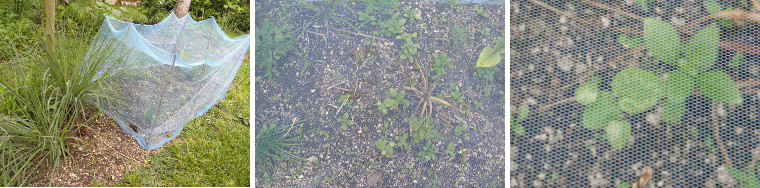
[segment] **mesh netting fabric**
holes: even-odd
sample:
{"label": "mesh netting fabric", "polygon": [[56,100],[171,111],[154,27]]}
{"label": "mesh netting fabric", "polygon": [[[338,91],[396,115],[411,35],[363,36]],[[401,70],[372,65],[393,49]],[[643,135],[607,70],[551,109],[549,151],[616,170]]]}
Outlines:
{"label": "mesh netting fabric", "polygon": [[90,49],[113,45],[114,49],[111,53],[114,58],[121,57],[124,61],[116,65],[120,71],[109,85],[115,85],[116,94],[113,100],[103,100],[95,104],[117,122],[124,131],[135,137],[140,145],[146,149],[156,149],[178,135],[186,123],[204,113],[224,96],[240,66],[250,45],[249,35],[245,34],[234,38],[229,38],[221,29],[213,17],[203,21],[194,21],[190,15],[178,19],[173,12],[166,19],[154,25],[143,25],[120,21],[107,16],[104,21]]}
{"label": "mesh netting fabric", "polygon": [[657,1],[651,0],[602,1],[598,0],[562,1],[525,0],[511,2],[510,75],[511,100],[510,185],[518,187],[760,187],[760,177],[755,174],[760,156],[760,113],[760,62],[760,3],[756,0]]}

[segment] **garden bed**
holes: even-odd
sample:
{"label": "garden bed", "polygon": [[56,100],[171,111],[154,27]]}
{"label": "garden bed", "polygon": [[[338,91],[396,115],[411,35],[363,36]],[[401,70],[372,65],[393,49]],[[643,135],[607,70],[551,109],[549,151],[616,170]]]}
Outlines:
{"label": "garden bed", "polygon": [[[282,29],[280,35],[292,35],[294,50],[287,52],[271,66],[277,71],[268,78],[264,56],[257,56],[255,108],[257,129],[266,124],[289,125],[301,120],[306,120],[293,126],[290,133],[304,137],[297,140],[304,149],[293,151],[304,160],[292,161],[275,160],[271,165],[256,167],[257,186],[296,186],[300,187],[333,186],[345,187],[364,186],[439,186],[454,185],[462,187],[477,186],[500,187],[504,186],[504,105],[504,64],[484,69],[474,67],[481,48],[494,45],[503,31],[504,5],[467,4],[424,2],[402,2],[388,14],[377,14],[376,20],[392,20],[395,13],[406,20],[397,33],[379,28],[360,19],[358,13],[365,10],[366,2],[354,1],[301,2],[257,1],[257,34]],[[437,137],[414,143],[410,131],[410,118],[418,118],[422,113],[431,115],[431,121],[424,129],[437,131]],[[429,95],[446,101],[450,106],[437,102],[432,103],[432,111],[422,112],[424,106],[411,88],[423,88],[426,82],[430,88],[437,85]],[[409,104],[385,109],[386,115],[377,103],[391,97],[393,90],[398,94],[404,89]],[[406,41],[395,37],[405,34],[416,35],[411,41],[419,46],[412,62],[401,58]],[[436,58],[444,54],[450,62],[451,66],[439,75],[433,70]],[[379,149],[378,142],[400,144],[385,151]],[[408,134],[408,145],[403,147],[397,138]],[[284,44],[290,39],[286,36]]]}

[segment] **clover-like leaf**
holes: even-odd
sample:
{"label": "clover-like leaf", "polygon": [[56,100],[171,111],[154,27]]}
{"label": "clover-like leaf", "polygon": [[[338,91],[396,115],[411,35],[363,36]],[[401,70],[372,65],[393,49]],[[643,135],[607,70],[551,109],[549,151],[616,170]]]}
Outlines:
{"label": "clover-like leaf", "polygon": [[676,124],[680,123],[680,122],[683,117],[685,113],[685,102],[683,101],[677,102],[670,98],[666,99],[668,100],[665,100],[663,113],[662,120],[667,123],[672,124]]}
{"label": "clover-like leaf", "polygon": [[687,50],[684,51],[686,57],[685,61],[680,61],[680,67],[691,75],[695,75],[712,67],[718,56],[718,52],[720,35],[720,31],[717,26],[713,24],[702,29],[695,34],[687,44]]}
{"label": "clover-like leaf", "polygon": [[587,82],[578,87],[575,92],[575,96],[574,97],[577,102],[583,105],[588,105],[596,101],[597,97],[599,93],[599,89],[598,86],[601,81],[601,79],[597,76],[593,76],[595,77],[590,78]]}
{"label": "clover-like leaf", "polygon": [[647,49],[652,53],[654,57],[663,62],[673,65],[678,65],[677,59],[678,61],[681,50],[680,36],[674,27],[670,24],[658,18],[645,18],[643,22],[644,24],[644,39]]}
{"label": "clover-like leaf", "polygon": [[611,121],[617,119],[621,112],[621,111],[615,103],[614,97],[609,92],[605,91],[600,91],[598,96],[596,102],[592,103],[584,110],[582,119],[583,127],[587,129],[600,129],[605,127]]}
{"label": "clover-like leaf", "polygon": [[616,96],[620,97],[619,104],[620,109],[631,114],[635,114],[643,112],[653,107],[664,94],[660,81],[652,72],[637,68],[628,68],[617,73],[613,79],[612,88],[613,91]]}
{"label": "clover-like leaf", "polygon": [[729,75],[722,71],[715,70],[700,74],[697,79],[700,91],[707,97],[717,101],[733,105],[740,105],[743,101],[742,96],[736,84]]}
{"label": "clover-like leaf", "polygon": [[679,71],[674,71],[669,74],[667,83],[665,89],[667,95],[669,99],[674,102],[683,102],[692,92],[694,88],[694,80],[692,76],[682,70],[677,70]]}
{"label": "clover-like leaf", "polygon": [[616,149],[620,149],[626,146],[628,142],[631,133],[630,126],[630,122],[623,120],[616,120],[609,122],[609,125],[605,129],[607,139],[611,146]]}

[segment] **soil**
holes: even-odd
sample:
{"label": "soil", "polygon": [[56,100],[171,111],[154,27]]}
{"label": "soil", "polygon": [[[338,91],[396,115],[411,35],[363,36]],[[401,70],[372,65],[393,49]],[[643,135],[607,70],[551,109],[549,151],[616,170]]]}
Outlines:
{"label": "soil", "polygon": [[[636,51],[616,43],[618,34],[562,15],[529,1],[513,1],[510,6],[511,16],[511,99],[511,114],[517,114],[516,107],[526,102],[531,108],[531,115],[524,121],[520,122],[525,128],[526,135],[519,136],[512,133],[510,142],[511,150],[510,185],[516,187],[537,187],[548,186],[571,187],[615,187],[623,183],[632,183],[647,170],[652,173],[651,185],[659,187],[734,187],[740,183],[728,174],[726,163],[717,145],[708,143],[714,139],[711,113],[719,114],[720,137],[724,142],[734,168],[745,168],[754,158],[752,152],[758,145],[759,126],[760,91],[756,88],[747,87],[742,89],[744,102],[737,106],[721,106],[714,113],[710,106],[711,100],[701,95],[692,95],[686,101],[686,114],[681,124],[674,126],[661,122],[662,109],[659,105],[643,113],[621,117],[631,123],[631,137],[626,148],[614,150],[604,138],[604,130],[586,130],[581,125],[583,106],[574,101],[556,103],[573,96],[576,88],[590,75],[596,75],[602,78],[601,90],[610,91],[609,84],[616,72],[641,62],[653,61],[656,67],[667,70],[675,69],[654,60],[646,50]],[[657,16],[674,25],[688,23],[707,15],[700,1],[654,1],[649,4],[649,11],[644,11],[635,1],[603,1],[605,5],[644,17]],[[595,7],[582,1],[545,1],[548,5],[601,26],[612,27],[630,26],[636,30],[642,30],[641,22],[631,18],[624,21],[618,19],[621,14]],[[751,54],[745,56],[743,66],[737,67],[730,65],[734,52],[720,48],[718,60],[711,69],[725,71],[738,83],[747,82],[759,78],[758,69],[760,56]],[[760,26],[748,22],[745,27],[721,28],[721,41],[744,42],[755,45],[760,44],[760,38],[756,34]],[[631,57],[615,61],[618,55],[633,52]],[[739,7],[732,2],[719,1],[724,6]]]}
{"label": "soil", "polygon": [[[96,181],[98,186],[110,186],[121,180],[124,173],[136,168],[146,166],[150,155],[161,152],[161,149],[153,150],[144,150],[131,135],[124,133],[117,123],[109,117],[105,115],[100,115],[89,123],[94,132],[93,136],[79,136],[78,138],[82,140],[81,146],[76,146],[72,148],[71,152],[61,169],[56,170],[52,175],[52,186],[63,187],[83,187],[93,186]],[[29,185],[35,187],[45,187],[50,185],[51,178],[50,169],[40,169],[38,179]],[[89,117],[97,112],[95,109],[90,109],[87,113]]]}
{"label": "soil", "polygon": [[[379,187],[407,187],[411,186],[504,187],[505,122],[503,118],[504,109],[504,63],[499,64],[493,80],[473,76],[475,63],[482,48],[494,44],[504,29],[504,5],[460,4],[461,12],[456,12],[445,3],[425,2],[402,2],[399,8],[409,7],[420,11],[422,19],[409,21],[402,27],[405,32],[419,34],[413,41],[421,46],[414,59],[420,66],[399,58],[404,41],[395,38],[396,34],[390,37],[372,35],[376,27],[361,27],[355,12],[364,10],[363,5],[337,2],[306,2],[323,10],[331,10],[348,24],[328,18],[329,26],[325,25],[323,16],[316,18],[317,22],[309,22],[316,13],[305,9],[288,9],[287,14],[283,9],[283,1],[257,1],[256,21],[267,19],[278,25],[287,22],[295,28],[289,31],[300,35],[296,50],[283,57],[275,67],[280,73],[269,79],[260,79],[255,84],[255,123],[260,124],[287,124],[306,119],[305,125],[292,130],[306,137],[297,141],[307,149],[294,151],[303,158],[317,159],[312,162],[303,161],[277,162],[255,173],[258,187],[352,187],[373,185]],[[439,86],[431,93],[453,104],[453,108],[434,103],[432,126],[438,129],[441,138],[433,139],[431,143],[438,152],[435,159],[428,161],[416,157],[425,144],[412,144],[411,148],[394,147],[394,156],[384,157],[374,144],[376,140],[395,141],[394,137],[409,132],[408,118],[418,116],[420,112],[419,98],[410,96],[411,90],[406,91],[410,105],[390,110],[385,116],[378,110],[376,102],[388,97],[390,89],[402,90],[404,86],[424,83],[423,74],[429,79],[435,54],[447,53],[454,67],[450,69],[435,82]],[[451,28],[457,23],[468,33],[463,44],[457,44]],[[452,103],[449,82],[459,88],[466,98],[463,103]],[[337,120],[346,112],[356,124],[344,130]],[[448,143],[456,143],[456,150],[451,154],[444,152]],[[475,6],[489,13],[489,17],[477,16]],[[337,103],[343,94],[349,95],[350,103]],[[467,126],[461,134],[453,133],[456,126]],[[491,32],[485,37],[479,31],[487,27]],[[264,70],[257,66],[256,76],[264,75]],[[376,58],[361,58],[357,53],[368,54]],[[482,106],[476,107],[474,101],[483,102]],[[298,57],[299,53],[305,53],[307,58]],[[308,66],[301,76],[302,66]]]}

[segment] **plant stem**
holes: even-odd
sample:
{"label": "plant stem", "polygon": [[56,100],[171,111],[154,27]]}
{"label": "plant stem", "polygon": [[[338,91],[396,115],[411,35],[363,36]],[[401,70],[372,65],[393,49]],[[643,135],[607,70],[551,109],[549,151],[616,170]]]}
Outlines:
{"label": "plant stem", "polygon": [[639,16],[635,14],[623,11],[621,9],[617,8],[613,8],[601,3],[590,1],[588,0],[584,0],[583,2],[590,5],[595,6],[595,7],[607,10],[618,13],[618,14],[622,14],[637,20],[643,20],[643,17]]}
{"label": "plant stem", "polygon": [[724,144],[723,144],[721,136],[720,138],[719,130],[720,132],[719,126],[717,110],[717,105],[718,103],[713,101],[712,104],[711,112],[711,116],[713,127],[713,134],[715,141],[720,149],[723,156],[725,162],[728,168],[732,168],[732,164],[729,156]]}

